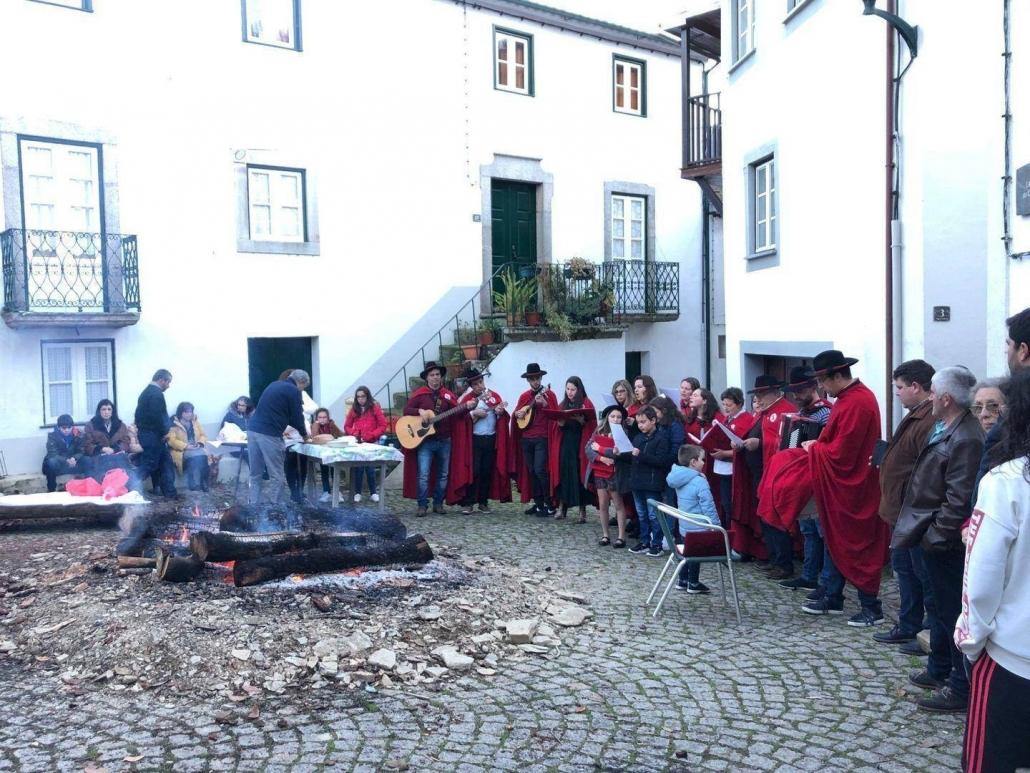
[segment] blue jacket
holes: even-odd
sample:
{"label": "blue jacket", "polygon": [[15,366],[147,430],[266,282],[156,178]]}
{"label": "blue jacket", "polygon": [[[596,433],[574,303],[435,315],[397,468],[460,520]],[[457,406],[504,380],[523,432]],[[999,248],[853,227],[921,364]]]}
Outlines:
{"label": "blue jacket", "polygon": [[640,453],[632,458],[632,467],[629,487],[634,491],[647,492],[662,492],[665,488],[665,478],[670,467],[668,434],[655,429],[649,436],[640,431],[632,440],[635,448],[640,449]]}
{"label": "blue jacket", "polygon": [[686,443],[686,432],[682,423],[674,421],[667,425],[660,425],[657,430],[665,433],[669,442],[669,451],[668,462],[670,466],[676,463],[679,448]]}
{"label": "blue jacket", "polygon": [[307,434],[303,413],[301,392],[292,380],[274,382],[265,388],[248,423],[247,431],[279,438],[281,437],[287,426],[291,426],[303,436]]}
{"label": "blue jacket", "polygon": [[[720,521],[708,480],[703,474],[694,469],[675,464],[666,478],[668,485],[676,490],[677,498],[677,508],[685,513],[703,517],[714,525],[721,525]],[[705,531],[702,527],[694,526],[678,520],[680,531]]]}

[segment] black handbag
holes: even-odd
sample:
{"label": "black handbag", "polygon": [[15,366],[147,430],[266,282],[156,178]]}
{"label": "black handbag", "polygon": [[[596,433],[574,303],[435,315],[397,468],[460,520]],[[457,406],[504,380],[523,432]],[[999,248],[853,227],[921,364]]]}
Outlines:
{"label": "black handbag", "polygon": [[915,547],[919,545],[930,526],[934,523],[938,510],[917,510],[905,505],[902,509],[894,528],[890,545],[892,549]]}

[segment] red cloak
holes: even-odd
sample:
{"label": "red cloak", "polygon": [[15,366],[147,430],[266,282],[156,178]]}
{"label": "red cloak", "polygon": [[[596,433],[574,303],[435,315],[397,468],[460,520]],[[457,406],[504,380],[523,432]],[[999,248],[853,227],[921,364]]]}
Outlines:
{"label": "red cloak", "polygon": [[880,436],[880,415],[875,395],[857,379],[838,394],[828,422],[817,441],[808,451],[812,485],[827,547],[834,562],[844,577],[860,590],[870,594],[878,594],[882,569],[887,559],[891,528],[877,516],[880,494],[877,469],[870,464],[873,449]]}
{"label": "red cloak", "polygon": [[[457,494],[458,489],[468,485],[471,478],[472,461],[471,454],[471,443],[464,444],[456,441],[461,426],[457,422],[466,417],[456,416],[449,419],[452,423],[450,463],[448,473],[448,483],[444,499],[449,505],[461,501]],[[404,450],[403,487],[402,491],[404,498],[417,499],[418,487],[417,449]],[[444,410],[448,409],[458,404],[458,398],[449,390],[444,387],[440,390],[441,399],[445,401]],[[434,491],[437,472],[435,459],[430,471],[428,495],[431,500]],[[426,386],[422,386],[410,395],[409,404],[416,398],[433,392]]]}
{"label": "red cloak", "polygon": [[[755,516],[757,501],[754,482],[742,448],[736,452],[733,457],[732,494],[730,521],[730,536],[732,548],[739,553],[753,556],[762,560],[768,556],[762,538],[760,524]],[[730,428],[743,440],[753,429],[755,433],[761,432],[756,426],[762,415],[755,416],[743,411],[732,421]]]}
{"label": "red cloak", "polygon": [[[553,497],[560,481],[560,454],[562,429],[556,420],[551,422],[548,433],[548,466],[550,481],[550,492]],[[579,481],[582,486],[589,464],[585,451],[587,441],[593,434],[598,424],[595,407],[590,399],[586,396],[583,403],[583,408],[591,411],[585,418],[581,433],[581,441],[578,445],[579,459]],[[557,410],[562,410],[559,405]]]}
{"label": "red cloak", "polygon": [[[456,423],[452,435],[452,461],[448,489],[449,494],[453,489],[455,500],[448,499],[448,504],[456,504],[463,500],[468,488],[473,482],[472,449],[473,439],[473,420],[466,414],[456,418]],[[506,409],[497,416],[496,431],[496,462],[489,493],[490,499],[501,502],[510,502],[512,498],[511,494],[509,429],[510,415]],[[502,405],[504,401],[499,394],[488,388],[484,393],[484,401],[491,407]],[[472,393],[467,393],[458,401],[462,404],[478,402],[478,396]],[[467,465],[460,469],[456,467],[454,461],[455,456],[467,461]]]}
{"label": "red cloak", "polygon": [[714,461],[713,452],[719,450],[730,450],[731,446],[729,438],[723,431],[714,425],[714,420],[726,425],[726,418],[721,412],[717,412],[712,423],[703,428],[699,426],[702,433],[700,446],[706,451],[704,473],[711,489],[716,508],[721,522],[726,524],[728,515],[723,510],[723,506],[719,495],[720,479],[714,472]]}
{"label": "red cloak", "polygon": [[[532,486],[529,469],[525,466],[521,445],[522,431],[519,427],[512,411],[512,418],[510,423],[508,463],[509,474],[514,478],[520,494],[520,502],[526,503],[532,500]],[[516,405],[515,411],[519,410],[533,400],[535,393],[531,390],[527,390],[520,395]],[[558,402],[554,392],[546,388],[542,393],[547,401],[547,408],[553,409],[557,408]],[[534,416],[540,415],[533,421],[543,421],[548,422],[548,437],[550,420],[535,409]]]}

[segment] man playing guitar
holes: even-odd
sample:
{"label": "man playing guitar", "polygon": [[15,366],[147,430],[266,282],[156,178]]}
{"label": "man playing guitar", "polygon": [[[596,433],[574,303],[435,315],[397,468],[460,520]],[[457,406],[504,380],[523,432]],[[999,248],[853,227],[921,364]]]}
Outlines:
{"label": "man playing guitar", "polygon": [[[521,494],[521,502],[528,502],[531,495],[534,503],[525,513],[530,515],[550,516],[556,512],[551,505],[549,493],[551,489],[548,470],[548,439],[550,420],[543,413],[544,409],[557,409],[558,402],[554,392],[542,387],[542,378],[547,372],[540,369],[539,363],[530,363],[522,375],[528,382],[530,388],[519,397],[513,417],[512,430],[516,478]],[[528,417],[528,424],[523,425]]]}
{"label": "man playing guitar", "polygon": [[[417,492],[411,492],[406,485],[404,495],[408,497],[415,493],[418,505],[417,516],[427,516],[431,473],[435,470],[435,487],[433,491],[433,513],[445,514],[444,503],[448,482],[451,453],[451,439],[455,417],[450,417],[435,424],[435,434],[425,438],[414,452],[405,453],[407,458],[414,455],[417,465]],[[458,405],[458,399],[443,383],[445,368],[431,360],[419,375],[427,384],[413,392],[404,409],[404,414],[408,416],[419,416],[425,421]],[[406,469],[411,463],[406,459]]]}

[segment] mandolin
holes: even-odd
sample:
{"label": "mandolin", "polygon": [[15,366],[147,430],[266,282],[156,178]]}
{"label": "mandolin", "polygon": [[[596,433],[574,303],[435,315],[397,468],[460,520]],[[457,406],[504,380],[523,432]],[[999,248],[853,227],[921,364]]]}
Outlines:
{"label": "mandolin", "polygon": [[424,419],[420,416],[402,416],[396,421],[395,432],[399,441],[404,449],[409,450],[415,449],[422,443],[424,439],[436,433],[435,424],[451,416],[463,411],[468,411],[475,406],[475,402],[463,403],[440,414],[435,414],[430,418]]}
{"label": "mandolin", "polygon": [[[528,404],[528,409],[522,418],[517,418],[516,423],[519,429],[522,430],[526,429],[532,421],[533,412],[535,404],[535,399],[536,395],[534,395],[534,399]],[[538,395],[551,389],[551,385],[547,384],[546,390],[542,390],[536,394]]]}

